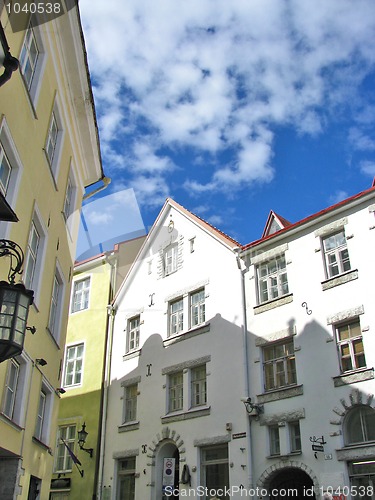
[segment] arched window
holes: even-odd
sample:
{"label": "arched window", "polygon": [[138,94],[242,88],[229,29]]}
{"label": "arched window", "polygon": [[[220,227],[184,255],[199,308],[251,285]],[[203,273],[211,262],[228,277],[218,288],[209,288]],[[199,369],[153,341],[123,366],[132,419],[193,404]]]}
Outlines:
{"label": "arched window", "polygon": [[344,421],[345,439],[345,443],[346,445],[366,442],[375,440],[375,411],[372,407],[365,405],[361,405],[350,409]]}

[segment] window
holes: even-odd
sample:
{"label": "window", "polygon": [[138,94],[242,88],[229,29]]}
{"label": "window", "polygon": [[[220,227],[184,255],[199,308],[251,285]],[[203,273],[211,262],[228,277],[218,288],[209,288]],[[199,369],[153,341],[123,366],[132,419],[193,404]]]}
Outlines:
{"label": "window", "polygon": [[263,362],[265,385],[265,391],[280,388],[297,383],[296,375],[295,358],[293,340],[282,343],[274,344],[263,348]]}
{"label": "window", "polygon": [[350,485],[352,488],[352,492],[356,491],[361,492],[361,496],[363,500],[374,500],[375,470],[375,461],[372,457],[371,459],[358,460],[355,462],[349,463],[349,469]]}
{"label": "window", "polygon": [[59,427],[57,435],[57,446],[55,466],[55,472],[68,472],[72,470],[72,458],[67,447],[67,445],[74,454],[75,441],[76,437],[76,425],[70,425],[68,426],[63,426]]}
{"label": "window", "polygon": [[8,364],[6,378],[3,394],[4,394],[2,404],[2,413],[18,425],[23,426],[24,424],[26,408],[25,399],[27,395],[27,382],[30,376],[30,365],[26,363],[21,354],[17,359],[9,359]]}
{"label": "window", "polygon": [[348,250],[347,247],[347,243],[344,231],[341,231],[323,239],[323,247],[325,259],[327,276],[329,278],[333,277],[350,270],[351,269]]}
{"label": "window", "polygon": [[46,395],[44,391],[42,390],[40,394],[39,401],[37,417],[37,421],[36,425],[35,436],[38,440],[42,440],[42,431],[45,413],[46,399]]}
{"label": "window", "polygon": [[183,299],[179,298],[169,304],[169,335],[173,335],[183,330]]}
{"label": "window", "polygon": [[71,311],[72,313],[88,309],[89,305],[90,280],[90,277],[89,277],[83,279],[75,281],[73,286],[73,290]]}
{"label": "window", "polygon": [[64,203],[63,212],[66,222],[72,213],[74,209],[74,187],[71,179],[69,176],[67,183],[67,184]]}
{"label": "window", "polygon": [[203,289],[190,294],[190,309],[191,327],[197,326],[205,322],[205,290]]}
{"label": "window", "polygon": [[342,372],[354,370],[361,368],[366,367],[366,363],[362,336],[359,319],[356,321],[336,327],[336,334],[341,368]]}
{"label": "window", "polygon": [[39,287],[43,273],[42,272],[42,268],[44,261],[44,255],[46,243],[46,231],[36,210],[31,223],[28,242],[27,246],[25,262],[23,278],[24,284],[26,288],[34,290],[35,303],[37,303],[40,290]]}
{"label": "window", "polygon": [[62,279],[62,275],[60,271],[59,267],[57,264],[53,281],[51,300],[48,329],[57,342],[59,340],[60,332],[60,328],[62,308],[62,301],[64,294],[64,284]]}
{"label": "window", "polygon": [[290,451],[293,452],[300,452],[301,450],[301,441],[300,426],[299,421],[288,422],[289,435],[290,445]]}
{"label": "window", "polygon": [[23,77],[26,87],[33,102],[35,104],[39,90],[41,78],[45,60],[45,54],[39,28],[33,27],[31,23],[26,31],[19,59],[20,63],[20,71]]}
{"label": "window", "polygon": [[137,410],[138,384],[133,384],[125,387],[125,411],[124,422],[131,422],[136,420]]}
{"label": "window", "polygon": [[259,303],[261,303],[278,298],[289,293],[289,290],[287,277],[285,256],[282,255],[259,265],[257,272],[258,272],[258,283]]}
{"label": "window", "polygon": [[169,389],[169,412],[177,411],[183,409],[183,372],[181,371],[169,375],[169,385],[168,383]]}
{"label": "window", "polygon": [[351,408],[347,414],[344,421],[344,429],[345,445],[355,444],[364,443],[375,440],[375,411],[372,407],[365,405],[361,405],[356,407]]}
{"label": "window", "polygon": [[33,279],[36,267],[40,236],[34,221],[32,221],[30,230],[28,243],[27,250],[28,253],[26,262],[25,273],[25,284],[26,288],[32,288]]}
{"label": "window", "polygon": [[14,413],[16,398],[16,394],[19,375],[20,367],[18,362],[13,359],[12,358],[9,362],[6,384],[5,385],[5,400],[4,405],[3,412],[8,418],[12,420]]}
{"label": "window", "polygon": [[64,387],[77,386],[82,383],[82,379],[84,348],[84,343],[72,346],[66,348],[65,370]]}
{"label": "window", "polygon": [[177,266],[178,246],[176,245],[171,245],[165,249],[163,256],[164,272],[164,276],[170,275],[171,274],[177,270]]}
{"label": "window", "polygon": [[6,197],[8,189],[11,173],[12,169],[3,147],[1,143],[0,144],[0,192],[4,195],[2,196]]}
{"label": "window", "polygon": [[28,496],[27,500],[36,500],[40,499],[40,495],[39,497],[41,486],[41,481],[40,479],[36,477],[31,475],[30,478]]}
{"label": "window", "polygon": [[198,367],[192,368],[191,373],[191,406],[193,407],[203,405],[205,405],[207,401],[207,393],[206,370],[206,364]]}
{"label": "window", "polygon": [[278,425],[272,425],[268,427],[269,435],[269,440],[270,454],[271,456],[280,455],[280,442],[279,429]]}
{"label": "window", "polygon": [[139,315],[137,316],[132,318],[128,320],[128,325],[127,352],[131,351],[136,349],[139,348],[140,336],[140,317]]}
{"label": "window", "polygon": [[135,483],[136,461],[136,457],[129,457],[125,459],[119,460],[118,465],[118,498],[122,500],[135,500]]}
{"label": "window", "polygon": [[[228,447],[226,443],[225,445],[202,448],[201,453],[201,475],[203,486],[207,487],[207,491],[216,491],[220,490],[227,491],[229,490],[229,474],[228,451]],[[228,496],[224,496],[221,498],[228,498]]]}
{"label": "window", "polygon": [[57,180],[58,169],[59,161],[59,154],[61,149],[63,134],[62,120],[61,120],[56,100],[52,111],[46,139],[45,148],[45,153],[55,181]]}

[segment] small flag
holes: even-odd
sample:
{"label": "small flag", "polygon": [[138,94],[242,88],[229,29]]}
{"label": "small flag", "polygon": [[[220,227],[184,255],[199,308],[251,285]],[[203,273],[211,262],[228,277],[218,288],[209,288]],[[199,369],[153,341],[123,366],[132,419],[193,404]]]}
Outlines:
{"label": "small flag", "polygon": [[75,464],[82,465],[78,458],[77,457],[73,452],[68,445],[64,440],[65,439],[60,438],[61,440],[64,444],[67,449],[69,454],[72,459],[72,460]]}

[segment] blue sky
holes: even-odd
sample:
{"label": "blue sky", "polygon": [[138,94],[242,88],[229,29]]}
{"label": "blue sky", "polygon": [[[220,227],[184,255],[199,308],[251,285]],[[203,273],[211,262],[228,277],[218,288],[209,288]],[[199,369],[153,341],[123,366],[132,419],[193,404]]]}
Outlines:
{"label": "blue sky", "polygon": [[[270,209],[294,222],[371,186],[375,172],[375,12],[373,0],[105,0],[81,0],[80,5],[98,118],[104,170],[113,180],[105,195],[133,192],[145,227],[150,227],[168,196],[244,244],[260,237]],[[109,224],[115,237],[128,232],[124,207]],[[100,232],[103,210],[93,228]],[[108,197],[107,209],[113,211]]]}

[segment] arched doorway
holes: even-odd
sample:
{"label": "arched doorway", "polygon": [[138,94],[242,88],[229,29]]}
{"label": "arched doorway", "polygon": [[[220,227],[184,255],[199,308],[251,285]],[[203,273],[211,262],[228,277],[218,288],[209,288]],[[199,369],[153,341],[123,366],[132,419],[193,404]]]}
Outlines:
{"label": "arched doorway", "polygon": [[316,499],[313,485],[313,481],[307,473],[298,468],[285,468],[278,471],[270,478],[269,487],[270,499],[275,500],[285,500],[285,498],[300,500],[305,499]]}
{"label": "arched doorway", "polygon": [[[179,498],[178,492],[179,484],[179,451],[176,445],[173,441],[167,439],[160,442],[157,449],[155,459],[155,471],[154,469],[155,476],[154,480],[155,488],[155,493],[153,498],[156,500],[163,500],[168,498],[174,500]],[[166,459],[173,459],[172,461],[174,468],[174,474],[171,483],[173,482],[173,486],[171,485],[175,494],[171,495],[169,490],[168,496],[163,495],[163,478],[165,475]]]}

